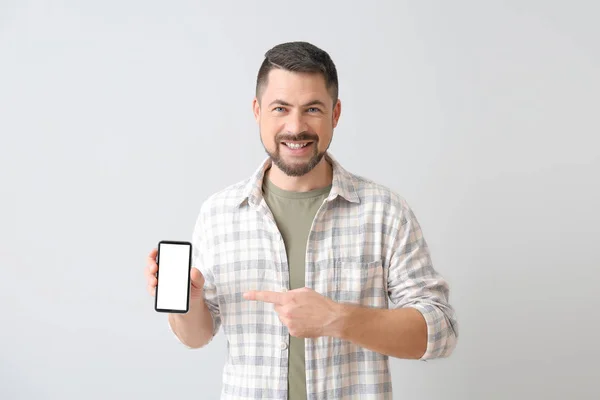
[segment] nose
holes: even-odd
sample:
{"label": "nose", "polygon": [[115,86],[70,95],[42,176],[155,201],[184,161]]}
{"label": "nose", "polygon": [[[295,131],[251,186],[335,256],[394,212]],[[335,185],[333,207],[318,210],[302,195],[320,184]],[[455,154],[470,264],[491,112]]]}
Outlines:
{"label": "nose", "polygon": [[306,122],[300,112],[292,112],[288,114],[286,121],[286,129],[288,133],[293,134],[298,134],[302,132],[307,130]]}

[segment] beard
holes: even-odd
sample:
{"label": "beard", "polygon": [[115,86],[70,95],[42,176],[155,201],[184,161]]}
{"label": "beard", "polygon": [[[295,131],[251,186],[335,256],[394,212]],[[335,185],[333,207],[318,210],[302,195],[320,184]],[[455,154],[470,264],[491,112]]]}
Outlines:
{"label": "beard", "polygon": [[[270,158],[273,164],[277,166],[282,172],[288,176],[298,177],[306,174],[316,167],[322,159],[330,145],[323,152],[319,152],[318,148],[319,138],[317,135],[306,132],[303,132],[296,135],[278,133],[275,137],[274,142],[275,147],[273,152],[270,152],[263,142],[263,147]],[[300,162],[288,162],[283,159],[280,152],[280,146],[285,146],[284,141],[313,141],[311,145],[313,148],[308,160]]]}

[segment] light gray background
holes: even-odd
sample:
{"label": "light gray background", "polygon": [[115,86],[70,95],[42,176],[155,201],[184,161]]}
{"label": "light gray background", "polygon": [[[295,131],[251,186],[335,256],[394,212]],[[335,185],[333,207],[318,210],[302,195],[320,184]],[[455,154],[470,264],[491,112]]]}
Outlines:
{"label": "light gray background", "polygon": [[600,230],[599,81],[600,61],[597,1],[381,1],[377,2],[55,1],[1,0],[0,5],[0,294],[2,301],[0,340],[0,399],[165,399],[169,394],[188,399],[218,399],[227,344],[221,334],[208,347],[193,352],[180,345],[167,329],[166,316],[154,312],[143,274],[146,253],[161,239],[189,240],[201,202],[213,192],[248,176],[265,157],[250,109],[256,74],[265,50],[287,40],[308,40],[328,51],[338,66],[343,112],[330,150],[349,170],[388,185],[407,199],[423,226],[437,269],[448,279],[462,329],[459,344],[452,358],[426,363],[401,360],[391,361],[396,399],[599,399],[598,299]]}

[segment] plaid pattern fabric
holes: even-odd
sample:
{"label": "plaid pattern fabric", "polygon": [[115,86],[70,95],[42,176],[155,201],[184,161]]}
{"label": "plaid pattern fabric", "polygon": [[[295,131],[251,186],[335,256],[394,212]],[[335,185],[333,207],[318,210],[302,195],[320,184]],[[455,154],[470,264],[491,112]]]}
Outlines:
{"label": "plaid pattern fabric", "polygon": [[[448,302],[449,290],[447,283],[433,268],[427,246],[416,218],[404,199],[383,186],[348,172],[328,152],[327,157],[333,167],[332,189],[316,215],[307,243],[306,256],[306,286],[336,301],[378,308],[414,307],[424,315],[428,328],[428,345],[422,360],[446,357],[453,351],[458,333],[454,311]],[[199,269],[205,276],[205,299],[214,321],[214,335],[222,328],[227,340],[228,355],[223,372],[222,399],[287,399],[288,330],[280,321],[271,304],[244,300],[242,294],[249,290],[285,291],[289,288],[289,272],[283,239],[262,196],[262,180],[271,160],[266,159],[251,177],[210,196],[202,205],[193,233],[193,266]],[[360,347],[350,342],[330,337],[307,339],[305,348],[308,399],[392,399],[392,388],[387,356]]]}

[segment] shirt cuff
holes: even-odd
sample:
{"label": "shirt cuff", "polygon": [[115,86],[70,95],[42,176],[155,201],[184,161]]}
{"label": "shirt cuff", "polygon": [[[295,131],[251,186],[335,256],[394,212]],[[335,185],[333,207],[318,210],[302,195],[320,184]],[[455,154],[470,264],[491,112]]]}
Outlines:
{"label": "shirt cuff", "polygon": [[407,306],[416,309],[421,312],[426,322],[427,330],[427,345],[425,353],[421,356],[420,361],[426,361],[432,359],[446,357],[450,355],[455,347],[456,337],[453,327],[450,325],[446,316],[438,307],[430,304],[416,303]]}

